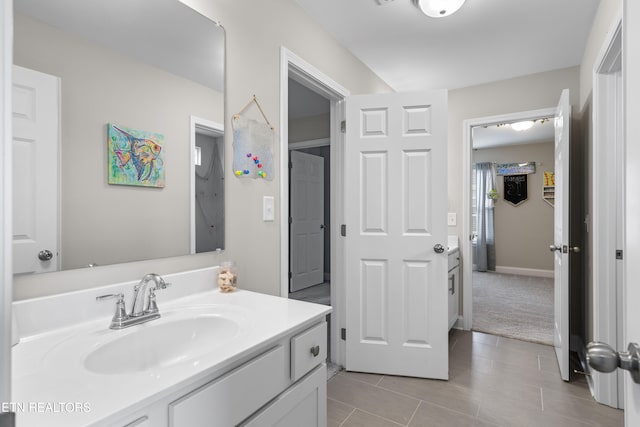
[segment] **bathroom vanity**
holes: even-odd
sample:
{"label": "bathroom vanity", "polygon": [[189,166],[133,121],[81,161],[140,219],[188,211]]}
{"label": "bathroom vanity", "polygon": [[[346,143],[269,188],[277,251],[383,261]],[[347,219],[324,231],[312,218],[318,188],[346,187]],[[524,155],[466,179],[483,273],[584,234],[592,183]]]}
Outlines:
{"label": "bathroom vanity", "polygon": [[457,236],[448,236],[448,307],[448,316],[449,314],[448,326],[449,330],[454,326],[458,319],[459,315],[460,286],[459,281],[460,273],[459,269],[460,259],[460,254]]}
{"label": "bathroom vanity", "polygon": [[21,340],[13,349],[12,388],[18,427],[43,426],[192,427],[205,426],[326,426],[326,315],[331,311],[329,307],[239,290],[228,294],[221,293],[215,288],[217,267],[163,276],[172,285],[156,294],[161,318],[120,330],[109,329],[115,302],[95,302],[99,295],[125,293],[125,301],[130,301],[134,282],[13,303]]}

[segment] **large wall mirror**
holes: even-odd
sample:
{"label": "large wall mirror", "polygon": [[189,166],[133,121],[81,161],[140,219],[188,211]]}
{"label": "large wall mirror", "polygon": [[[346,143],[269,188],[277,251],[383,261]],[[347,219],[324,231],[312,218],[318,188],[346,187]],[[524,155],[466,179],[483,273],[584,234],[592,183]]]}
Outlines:
{"label": "large wall mirror", "polygon": [[[14,57],[14,272],[23,275],[184,255],[224,248],[224,68],[224,28],[176,0],[20,0],[15,2]],[[45,241],[51,233],[58,242]]]}

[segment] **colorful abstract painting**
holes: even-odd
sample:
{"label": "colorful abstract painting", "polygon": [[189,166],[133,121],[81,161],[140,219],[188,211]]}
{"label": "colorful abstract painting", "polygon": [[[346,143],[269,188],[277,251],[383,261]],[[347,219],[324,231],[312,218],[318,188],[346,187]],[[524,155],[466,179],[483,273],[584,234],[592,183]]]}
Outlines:
{"label": "colorful abstract painting", "polygon": [[165,187],[165,174],[163,158],[163,148],[164,136],[161,134],[131,129],[123,126],[108,124],[108,184],[156,187]]}

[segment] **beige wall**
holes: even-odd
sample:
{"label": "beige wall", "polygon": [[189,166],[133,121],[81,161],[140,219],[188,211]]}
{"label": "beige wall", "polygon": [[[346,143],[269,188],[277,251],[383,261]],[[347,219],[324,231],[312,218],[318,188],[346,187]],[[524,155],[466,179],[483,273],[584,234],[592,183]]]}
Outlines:
{"label": "beige wall", "polygon": [[562,90],[566,88],[570,89],[574,116],[579,115],[578,101],[579,93],[579,66],[542,73],[450,91],[449,96],[448,192],[449,198],[448,202],[449,212],[455,212],[459,220],[457,226],[449,228],[449,234],[458,236],[462,240],[463,196],[462,191],[463,161],[463,120],[547,108],[556,106]]}
{"label": "beige wall", "polygon": [[[190,114],[220,123],[224,120],[223,95],[208,88],[133,59],[33,19],[15,14],[14,64],[61,77],[61,256],[63,269],[85,267],[89,264],[105,265],[130,261],[188,254],[189,250]],[[163,189],[107,185],[107,123],[164,134],[163,156],[166,175],[166,185]],[[131,219],[143,214],[144,221]]]}
{"label": "beige wall", "polygon": [[554,171],[554,142],[499,147],[477,150],[473,152],[473,162],[519,163],[532,161],[537,163],[536,173],[528,175],[528,200],[516,206],[504,200],[503,176],[497,176],[497,184],[500,197],[494,208],[495,225],[496,267],[506,267],[545,270],[554,270],[553,255],[548,249],[549,244],[553,241],[553,208],[542,199],[543,171]]}
{"label": "beige wall", "polygon": [[288,136],[289,142],[296,142],[328,138],[330,137],[330,114],[322,114],[289,121],[288,132]]}
{"label": "beige wall", "polygon": [[589,99],[593,85],[593,72],[597,56],[601,53],[604,41],[611,31],[615,30],[616,20],[620,19],[622,15],[622,0],[600,0],[600,4],[598,9],[588,38],[587,43],[581,64],[580,77],[580,107],[582,108]]}
{"label": "beige wall", "polygon": [[[255,93],[268,119],[278,128],[280,121],[280,47],[286,47],[310,63],[354,94],[392,91],[389,87],[305,14],[294,0],[253,1],[249,0],[187,0],[183,2],[222,24],[226,30],[226,128],[230,128],[230,117],[241,109]],[[240,287],[271,294],[280,294],[280,213],[277,208],[275,222],[262,222],[262,198],[267,195],[276,197],[276,206],[279,206],[280,177],[276,176],[273,181],[239,180],[232,177],[226,180],[227,249],[223,257],[236,260],[240,273]],[[219,260],[214,253],[102,267],[89,270],[83,269],[24,278],[15,281],[14,294],[17,299],[134,279],[152,270],[160,274],[217,264]],[[230,170],[232,159],[232,134],[226,133],[226,170]],[[259,112],[252,108],[246,113],[259,119]],[[279,159],[280,150],[278,144],[274,148],[274,159]],[[279,170],[279,161],[275,161],[275,170]]]}

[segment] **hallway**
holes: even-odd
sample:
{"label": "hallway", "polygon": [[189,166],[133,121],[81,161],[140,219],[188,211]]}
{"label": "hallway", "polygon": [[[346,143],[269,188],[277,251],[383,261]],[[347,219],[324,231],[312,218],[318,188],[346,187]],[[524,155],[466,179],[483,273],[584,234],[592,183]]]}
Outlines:
{"label": "hallway", "polygon": [[416,427],[439,426],[529,426],[533,427],[596,426],[616,427],[624,425],[623,412],[597,403],[591,398],[586,383],[579,378],[568,384],[559,378],[553,347],[475,332],[454,330],[450,334],[450,378],[448,382],[422,379],[342,372],[328,382],[328,427],[390,427],[405,426]]}

